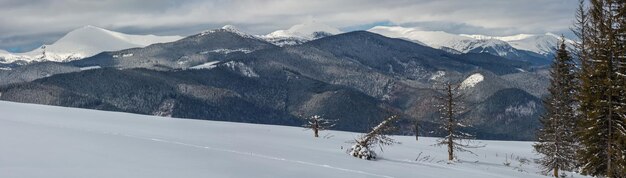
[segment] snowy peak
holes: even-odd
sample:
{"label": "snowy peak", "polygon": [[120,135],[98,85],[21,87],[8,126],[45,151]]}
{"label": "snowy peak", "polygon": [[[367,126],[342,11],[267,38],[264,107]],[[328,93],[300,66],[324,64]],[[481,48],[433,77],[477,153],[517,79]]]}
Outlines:
{"label": "snowy peak", "polygon": [[233,25],[226,25],[221,28],[221,29],[234,32],[239,32],[239,30]]}
{"label": "snowy peak", "polygon": [[112,31],[98,27],[88,25],[71,31],[51,45],[44,45],[30,52],[13,54],[4,54],[0,51],[0,62],[8,63],[18,61],[34,62],[47,61],[51,61],[62,62],[80,59],[92,56],[101,52],[108,51],[113,51],[138,47],[144,47],[156,43],[162,43],[175,41],[183,38],[179,36],[166,36],[144,35],[131,35]]}
{"label": "snowy peak", "polygon": [[491,39],[506,41],[509,41],[520,40],[535,36],[536,35],[530,34],[520,34],[516,35],[499,37],[483,35],[476,35],[460,34],[460,36],[470,37],[471,38],[484,40]]}
{"label": "snowy peak", "polygon": [[211,34],[218,32],[226,32],[235,34],[245,38],[259,39],[253,35],[243,32],[233,25],[226,25],[218,29],[213,29],[205,31],[200,33],[199,36],[203,36]]}
{"label": "snowy peak", "polygon": [[505,56],[512,55],[509,53],[514,52],[509,44],[503,41],[491,39],[477,39],[465,36],[447,33],[442,31],[425,31],[415,28],[408,28],[397,26],[390,27],[386,26],[377,26],[368,30],[368,31],[392,38],[401,38],[427,45],[434,48],[443,49],[452,49],[462,53],[474,52],[479,53],[485,52],[495,54],[493,55]]}
{"label": "snowy peak", "polygon": [[[409,28],[397,26],[377,26],[368,30],[368,31],[392,38],[400,38],[412,41],[424,45],[456,53],[487,53],[511,59],[532,61],[532,63],[539,64],[549,62],[549,59],[558,43],[561,37],[552,33],[540,34],[521,34],[509,36],[494,36],[478,35],[456,34],[447,33],[442,31],[425,31],[418,28]],[[573,49],[574,40],[565,39],[570,49]]]}
{"label": "snowy peak", "polygon": [[[554,49],[558,46],[561,37],[550,33],[543,35],[535,35],[524,39],[514,40],[507,41],[513,46],[518,49],[530,51],[544,55],[549,55],[554,53]],[[571,52],[574,48],[575,41],[568,39],[564,39]]]}
{"label": "snowy peak", "polygon": [[110,51],[129,48],[146,46],[155,43],[160,43],[174,41],[182,37],[159,37],[152,35],[130,35],[112,31],[93,26],[86,26],[70,32],[52,45],[47,46],[46,50],[49,52],[61,54],[66,53],[72,53],[80,56],[81,57],[88,57],[103,51]]}
{"label": "snowy peak", "polygon": [[[521,34],[509,36],[505,36],[499,37],[495,36],[475,35],[470,35],[460,34],[463,36],[478,39],[489,39],[505,41],[515,48],[517,49],[534,52],[546,56],[554,53],[554,49],[558,44],[561,39],[561,36],[551,33],[547,33],[545,34]],[[567,44],[569,48],[573,49],[573,44],[576,42],[570,39],[565,39]]]}
{"label": "snowy peak", "polygon": [[295,25],[285,30],[278,30],[266,35],[259,36],[269,42],[279,46],[294,45],[317,39],[324,37],[334,35],[342,32],[338,29],[325,24],[314,21],[309,21],[304,23]]}

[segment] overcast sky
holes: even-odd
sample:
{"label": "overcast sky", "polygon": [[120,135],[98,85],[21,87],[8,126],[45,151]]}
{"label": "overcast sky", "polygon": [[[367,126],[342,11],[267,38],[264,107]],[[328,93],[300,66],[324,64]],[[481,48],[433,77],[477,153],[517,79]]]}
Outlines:
{"label": "overcast sky", "polygon": [[523,33],[546,33],[546,32],[571,34],[568,29],[572,23],[577,1],[573,0],[392,0],[388,1],[376,0],[0,0],[0,49],[11,51],[27,51],[44,44],[50,44],[71,30],[87,25],[93,25],[116,31],[133,34],[177,35],[190,35],[207,29],[218,28],[227,24],[235,25],[243,31],[254,34],[265,34],[278,29],[284,29],[304,21],[313,20],[331,25],[346,31],[370,29],[373,25],[398,25],[406,27],[420,27],[427,30],[440,30],[454,33],[496,35],[500,36]]}

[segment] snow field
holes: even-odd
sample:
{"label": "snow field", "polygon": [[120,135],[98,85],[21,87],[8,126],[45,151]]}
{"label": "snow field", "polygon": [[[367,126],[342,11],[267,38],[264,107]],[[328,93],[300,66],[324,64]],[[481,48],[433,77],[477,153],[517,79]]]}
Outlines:
{"label": "snow field", "polygon": [[[487,147],[474,150],[476,155],[462,152],[459,156],[460,162],[450,164],[446,163],[447,149],[432,146],[437,138],[421,138],[418,143],[413,136],[394,136],[402,144],[386,147],[382,153],[377,149],[379,159],[375,161],[360,160],[347,155],[345,150],[353,145],[348,142],[358,137],[360,133],[333,131],[322,131],[319,138],[313,138],[311,131],[296,127],[264,125],[166,118],[133,114],[15,103],[1,101],[0,109],[0,177],[148,177],[386,177],[461,177],[465,178],[506,177],[543,177],[534,163],[519,163],[523,159],[533,160],[537,157],[532,151],[532,142],[480,141]],[[510,166],[503,165],[508,160]]]}

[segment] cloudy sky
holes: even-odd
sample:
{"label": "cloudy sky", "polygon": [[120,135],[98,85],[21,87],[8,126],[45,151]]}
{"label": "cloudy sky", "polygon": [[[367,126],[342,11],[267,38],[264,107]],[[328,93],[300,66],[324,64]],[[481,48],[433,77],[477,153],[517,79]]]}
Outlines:
{"label": "cloudy sky", "polygon": [[188,35],[229,24],[235,25],[243,31],[254,34],[265,34],[278,29],[285,29],[295,24],[311,20],[328,24],[347,31],[368,29],[376,25],[397,25],[407,27],[418,27],[428,30],[440,30],[454,33],[496,35],[500,36],[523,33],[544,33],[549,32],[571,34],[568,29],[572,23],[577,1],[573,0],[395,0],[391,1],[371,0],[0,0],[0,49],[17,52],[30,50],[43,44],[50,44],[71,30],[87,25],[93,25],[116,31],[133,34]]}

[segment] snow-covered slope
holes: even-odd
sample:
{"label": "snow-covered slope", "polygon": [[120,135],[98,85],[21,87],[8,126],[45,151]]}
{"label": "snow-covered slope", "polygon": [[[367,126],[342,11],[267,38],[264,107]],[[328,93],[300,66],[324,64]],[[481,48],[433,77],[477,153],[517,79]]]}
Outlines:
{"label": "snow-covered slope", "polygon": [[333,35],[341,33],[342,32],[338,29],[322,23],[314,21],[309,21],[302,24],[295,25],[286,30],[278,30],[266,35],[258,36],[269,42],[279,46],[294,45],[299,44],[326,36]]}
{"label": "snow-covered slope", "polygon": [[484,76],[483,75],[479,73],[474,73],[476,74],[473,74],[464,80],[461,84],[459,88],[462,89],[471,88],[475,86],[479,83],[483,81],[484,80]]}
{"label": "snow-covered slope", "polygon": [[69,61],[89,57],[104,51],[113,51],[137,47],[144,47],[151,44],[175,41],[183,38],[179,36],[166,36],[144,35],[132,35],[116,32],[93,26],[86,26],[67,33],[66,35],[50,45],[45,45],[39,48],[29,52],[15,54],[0,52],[0,62],[5,63],[9,63],[17,61],[33,62],[42,61]]}
{"label": "snow-covered slope", "polygon": [[20,57],[16,55],[4,50],[0,50],[0,64],[3,63],[10,63],[18,60],[19,58]]}
{"label": "snow-covered slope", "polygon": [[447,152],[445,147],[433,147],[436,138],[421,138],[419,142],[408,136],[394,136],[402,144],[386,147],[379,160],[369,161],[353,158],[345,153],[350,144],[345,142],[355,139],[359,133],[328,131],[321,132],[321,138],[313,138],[311,133],[303,128],[167,118],[121,113],[14,103],[1,101],[0,106],[0,141],[0,177],[20,178],[25,177],[46,177],[50,178],[75,177],[130,177],[134,178],[183,177],[189,178],[200,177],[269,177],[274,178],[283,177],[324,178],[337,177],[421,177],[425,178],[456,177],[470,178],[545,177],[538,174],[538,167],[531,161],[536,157],[532,150],[531,142],[482,141],[487,147],[475,150],[476,155],[461,153],[458,158],[463,161],[446,165]]}

